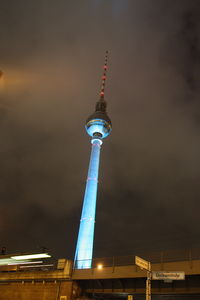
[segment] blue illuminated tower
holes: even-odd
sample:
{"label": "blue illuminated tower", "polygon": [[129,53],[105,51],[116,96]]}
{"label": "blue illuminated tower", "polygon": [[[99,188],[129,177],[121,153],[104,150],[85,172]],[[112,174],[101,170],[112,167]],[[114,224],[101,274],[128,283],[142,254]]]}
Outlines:
{"label": "blue illuminated tower", "polygon": [[92,137],[91,142],[92,146],[89,167],[88,174],[85,191],[80,224],[78,237],[75,255],[75,267],[79,269],[90,268],[92,263],[94,232],[95,223],[96,203],[98,180],[98,175],[100,155],[100,149],[102,144],[102,140],[110,134],[111,130],[111,121],[106,112],[106,102],[104,99],[105,86],[107,69],[108,52],[106,52],[105,63],[103,69],[102,83],[99,101],[96,104],[96,108],[94,113],[87,119],[85,127],[88,134]]}

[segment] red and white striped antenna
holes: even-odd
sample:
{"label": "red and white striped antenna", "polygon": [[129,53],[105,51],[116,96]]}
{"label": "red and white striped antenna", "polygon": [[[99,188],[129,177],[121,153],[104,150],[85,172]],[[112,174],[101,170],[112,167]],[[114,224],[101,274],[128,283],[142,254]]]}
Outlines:
{"label": "red and white striped antenna", "polygon": [[105,88],[106,78],[108,66],[107,63],[108,65],[108,51],[106,51],[105,60],[105,62],[103,68],[102,82],[101,87],[100,96],[100,100],[104,101]]}

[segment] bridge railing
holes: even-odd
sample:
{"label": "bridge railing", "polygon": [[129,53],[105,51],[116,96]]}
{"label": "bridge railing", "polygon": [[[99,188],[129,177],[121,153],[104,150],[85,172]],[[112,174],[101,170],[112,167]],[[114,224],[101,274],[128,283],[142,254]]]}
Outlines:
{"label": "bridge railing", "polygon": [[[105,267],[125,266],[130,265],[135,265],[135,255],[139,256],[153,263],[175,262],[178,261],[189,261],[196,260],[200,259],[200,248],[195,248],[191,249],[171,250],[164,251],[148,253],[146,252],[140,252],[133,255],[123,256],[106,257],[102,258],[95,258],[91,261],[87,261],[87,265],[92,265],[91,266],[91,268],[97,268],[101,265]],[[86,265],[83,261],[78,261],[78,262],[74,264],[74,269],[78,269],[77,265]]]}
{"label": "bridge railing", "polygon": [[[200,248],[191,248],[193,249],[170,250],[159,252],[138,252],[134,254],[125,256],[118,256],[99,258],[95,258],[91,261],[79,261],[74,264],[74,269],[80,269],[80,265],[86,266],[90,266],[87,268],[97,268],[101,266],[106,267],[126,266],[131,265],[135,265],[135,255],[139,256],[153,263],[177,262],[178,261],[188,261],[192,262],[194,260],[200,260]],[[58,261],[54,259],[50,259],[45,261],[43,265],[37,266],[32,265],[30,266],[26,265],[22,266],[18,265],[14,266],[0,266],[0,272],[11,272],[16,271],[21,272],[40,271],[52,271],[58,269]]]}

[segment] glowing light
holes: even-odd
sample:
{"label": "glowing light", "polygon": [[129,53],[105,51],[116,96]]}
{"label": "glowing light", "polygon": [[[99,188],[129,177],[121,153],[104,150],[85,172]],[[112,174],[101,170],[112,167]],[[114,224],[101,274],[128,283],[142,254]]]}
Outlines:
{"label": "glowing light", "polygon": [[[94,137],[91,141],[92,144],[98,144],[99,146],[103,144],[101,143],[103,143],[101,139],[95,138]],[[89,177],[88,177],[88,179],[93,179]],[[97,178],[92,178],[95,179],[97,180]]]}
{"label": "glowing light", "polygon": [[20,266],[20,268],[33,268],[46,267],[53,266],[53,264],[44,264],[40,265],[34,265]]}
{"label": "glowing light", "polygon": [[[0,266],[2,266],[14,264],[17,262],[11,258],[7,258],[5,259],[0,259]],[[21,264],[25,262],[22,260],[20,260],[20,262],[19,260],[17,264]]]}
{"label": "glowing light", "polygon": [[111,126],[107,121],[100,119],[96,119],[89,121],[86,125],[86,129],[88,134],[93,137],[93,134],[98,133],[100,133],[102,137],[103,138],[107,137],[110,134],[111,130]]}
{"label": "glowing light", "polygon": [[100,270],[104,267],[103,266],[102,264],[98,264],[97,267],[98,270]]}
{"label": "glowing light", "polygon": [[43,261],[39,261],[29,262],[31,261],[22,262],[18,261],[18,262],[9,263],[8,265],[20,265],[24,264],[22,265],[29,264],[31,264],[29,263],[34,264],[43,263]]}
{"label": "glowing light", "polygon": [[23,260],[30,259],[45,258],[51,257],[49,254],[45,253],[41,253],[37,254],[24,255],[14,256],[10,257],[15,260],[21,260],[25,259]]}
{"label": "glowing light", "polygon": [[96,201],[98,180],[98,176],[100,153],[100,146],[102,142],[100,139],[93,139],[88,174],[88,179],[94,178],[97,180],[87,180],[85,192],[82,212],[77,244],[75,258],[75,263],[77,268],[80,269],[91,268],[92,261],[93,245],[94,233],[95,221]]}
{"label": "glowing light", "polygon": [[7,265],[13,262],[13,260],[9,258],[5,259],[0,259],[0,264],[1,266],[6,265]]}

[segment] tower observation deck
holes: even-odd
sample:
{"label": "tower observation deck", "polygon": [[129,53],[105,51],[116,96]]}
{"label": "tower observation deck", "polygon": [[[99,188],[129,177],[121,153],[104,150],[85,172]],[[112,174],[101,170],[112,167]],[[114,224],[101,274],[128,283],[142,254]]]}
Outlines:
{"label": "tower observation deck", "polygon": [[107,69],[108,53],[106,51],[105,63],[103,69],[104,69],[102,78],[102,82],[99,101],[96,104],[95,112],[87,119],[85,127],[87,132],[91,138],[91,143],[92,145],[90,159],[83,204],[78,237],[75,255],[75,267],[79,269],[91,268],[93,251],[94,232],[95,224],[96,204],[98,181],[98,176],[100,155],[100,151],[103,139],[109,135],[112,129],[111,121],[107,114],[106,109],[107,104],[104,98]]}

